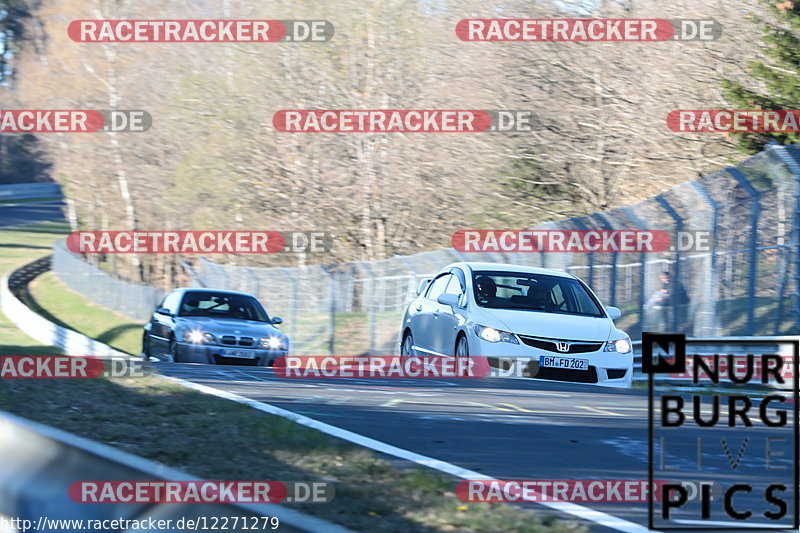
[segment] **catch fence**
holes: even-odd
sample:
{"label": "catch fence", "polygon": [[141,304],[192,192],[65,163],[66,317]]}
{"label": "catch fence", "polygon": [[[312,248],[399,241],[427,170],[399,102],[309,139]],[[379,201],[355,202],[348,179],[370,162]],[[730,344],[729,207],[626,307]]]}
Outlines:
{"label": "catch fence", "polygon": [[[287,268],[251,268],[218,264],[201,257],[193,266],[183,262],[196,286],[245,291],[257,295],[270,314],[282,316],[295,354],[389,354],[397,351],[403,310],[415,293],[420,281],[433,275],[449,263],[460,261],[486,261],[553,268],[575,274],[591,286],[606,305],[619,307],[623,313],[617,324],[637,340],[643,331],[679,331],[695,337],[796,334],[800,329],[800,146],[773,146],[733,167],[674,187],[660,195],[627,207],[539,225],[532,229],[579,230],[665,230],[675,239],[679,235],[708,235],[708,246],[646,253],[462,252],[450,248],[375,261]],[[107,306],[142,318],[151,313],[159,296],[152,287],[133,286],[112,278],[113,283],[102,282],[97,271],[74,256],[72,261],[58,259],[69,252],[57,245],[53,267],[59,277],[81,293]],[[683,303],[677,298],[666,308],[653,303],[652,296],[663,288],[675,295],[684,290],[689,299]],[[665,287],[661,273],[669,271],[671,278]]]}

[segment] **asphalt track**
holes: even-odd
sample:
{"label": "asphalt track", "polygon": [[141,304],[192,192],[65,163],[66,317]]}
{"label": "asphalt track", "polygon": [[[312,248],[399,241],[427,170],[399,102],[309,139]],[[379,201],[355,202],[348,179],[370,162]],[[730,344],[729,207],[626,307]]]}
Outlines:
{"label": "asphalt track", "polygon": [[53,201],[51,202],[39,202],[8,204],[0,204],[0,227],[11,227],[47,221],[60,221],[64,220],[64,216],[62,212],[64,205],[63,201]]}
{"label": "asphalt track", "polygon": [[[648,480],[648,406],[646,390],[627,390],[526,379],[289,379],[278,377],[268,368],[159,363],[158,367],[162,373],[267,403],[392,445],[500,479],[572,480],[587,479],[621,479]],[[735,499],[737,508],[753,510],[753,523],[773,525],[760,514],[776,507],[764,502],[762,491],[768,482],[792,481],[792,425],[780,429],[766,428],[754,417],[752,428],[698,428],[694,425],[656,434],[656,443],[665,434],[664,468],[680,468],[676,471],[661,470],[660,452],[656,451],[656,479],[677,480],[719,480],[726,483],[747,482],[754,486],[754,495],[738,494]],[[647,526],[647,503],[582,503],[581,505],[642,525]],[[671,524],[696,529],[692,520],[699,519],[699,504],[689,503],[672,517],[689,522]],[[765,436],[784,436],[786,441],[770,443],[774,450],[769,466],[784,471],[767,470]],[[712,520],[727,524],[732,520],[723,514],[721,498],[712,503]],[[702,472],[696,472],[696,440],[703,436]],[[790,490],[784,495],[791,513],[793,503]],[[608,529],[586,521],[594,532]],[[725,437],[730,458],[725,453],[719,437]],[[749,436],[749,444],[742,450],[743,436]],[[742,452],[735,469],[729,465]],[[710,400],[701,412],[709,414]],[[774,455],[781,450],[787,452],[781,457]],[[722,408],[723,420],[728,409]]]}

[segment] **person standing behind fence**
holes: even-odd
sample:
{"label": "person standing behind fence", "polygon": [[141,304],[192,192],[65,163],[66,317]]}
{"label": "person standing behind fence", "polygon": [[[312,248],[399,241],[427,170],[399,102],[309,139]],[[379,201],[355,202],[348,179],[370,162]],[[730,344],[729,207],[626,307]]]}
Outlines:
{"label": "person standing behind fence", "polygon": [[[651,296],[646,305],[646,309],[652,309],[658,314],[662,327],[669,328],[674,324],[676,332],[685,332],[687,325],[687,309],[690,301],[687,293],[680,281],[674,279],[671,272],[667,271],[663,271],[660,275],[662,287]],[[675,320],[670,320],[673,316]]]}

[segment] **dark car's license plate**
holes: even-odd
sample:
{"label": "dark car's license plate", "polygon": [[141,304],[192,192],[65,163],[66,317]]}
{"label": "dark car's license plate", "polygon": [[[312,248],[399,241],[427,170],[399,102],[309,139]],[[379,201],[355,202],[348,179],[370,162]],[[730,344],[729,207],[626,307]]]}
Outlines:
{"label": "dark car's license plate", "polygon": [[254,352],[247,350],[239,350],[225,349],[220,351],[220,355],[224,357],[235,358],[250,359],[254,359],[256,356]]}

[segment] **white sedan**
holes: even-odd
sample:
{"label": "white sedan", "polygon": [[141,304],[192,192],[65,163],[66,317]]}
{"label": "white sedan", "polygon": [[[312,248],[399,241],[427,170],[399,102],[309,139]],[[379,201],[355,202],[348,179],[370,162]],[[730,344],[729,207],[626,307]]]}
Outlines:
{"label": "white sedan", "polygon": [[620,310],[614,307],[604,307],[589,287],[578,278],[570,274],[549,269],[492,263],[465,262],[448,265],[435,278],[421,282],[418,295],[408,306],[402,321],[401,355],[480,356],[488,357],[491,365],[505,370],[505,374],[560,381],[588,383],[628,388],[632,385],[633,355],[629,335],[615,327],[613,320],[620,317]]}

